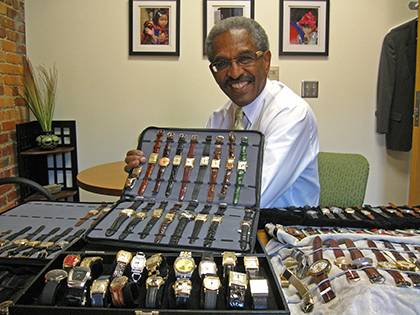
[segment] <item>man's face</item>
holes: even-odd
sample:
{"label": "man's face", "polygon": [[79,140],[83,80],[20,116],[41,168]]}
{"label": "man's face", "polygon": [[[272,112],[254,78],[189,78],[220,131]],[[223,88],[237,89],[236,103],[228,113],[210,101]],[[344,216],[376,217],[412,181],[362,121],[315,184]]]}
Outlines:
{"label": "man's face", "polygon": [[239,106],[245,106],[252,102],[261,92],[265,85],[270,65],[271,54],[268,50],[259,58],[251,64],[241,65],[234,61],[240,56],[247,55],[254,55],[257,49],[251,37],[246,30],[233,29],[225,32],[216,37],[213,44],[214,55],[215,55],[214,61],[223,60],[230,60],[235,59],[229,68],[216,72],[212,72],[215,79],[218,84],[223,91],[233,102]]}

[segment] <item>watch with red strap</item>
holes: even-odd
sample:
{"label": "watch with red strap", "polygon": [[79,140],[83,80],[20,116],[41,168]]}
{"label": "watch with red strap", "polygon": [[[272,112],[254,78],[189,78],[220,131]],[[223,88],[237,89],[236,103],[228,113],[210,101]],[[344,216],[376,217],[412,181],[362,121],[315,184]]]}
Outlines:
{"label": "watch with red strap", "polygon": [[146,171],[141,184],[139,188],[138,193],[139,196],[143,196],[145,191],[148,184],[149,179],[158,160],[161,142],[164,132],[163,130],[158,130],[157,134],[156,135],[155,143],[153,147],[152,152],[149,157],[148,164]]}
{"label": "watch with red strap", "polygon": [[184,172],[183,174],[181,187],[179,193],[179,201],[183,201],[185,197],[187,189],[187,185],[189,182],[189,178],[192,170],[194,166],[195,154],[195,148],[198,142],[198,138],[195,134],[191,136],[190,144],[184,168]]}
{"label": "watch with red strap", "polygon": [[328,279],[328,274],[331,268],[331,264],[328,260],[323,258],[322,249],[322,241],[320,237],[316,236],[313,240],[313,263],[309,266],[308,270],[308,274],[313,277],[317,285],[321,283],[319,286],[320,294],[325,303],[329,302],[335,298],[335,294]]}
{"label": "watch with red strap", "polygon": [[174,133],[172,132],[168,132],[167,134],[166,143],[161,157],[158,162],[159,166],[159,168],[155,183],[155,185],[152,191],[153,194],[157,194],[159,191],[161,183],[163,180],[163,176],[166,169],[170,163],[170,157],[169,159],[171,148],[171,144],[173,143],[174,139]]}
{"label": "watch with red strap", "polygon": [[334,239],[330,239],[325,241],[324,240],[324,244],[333,249],[333,252],[336,259],[335,260],[335,265],[344,271],[346,271],[346,277],[349,282],[359,281],[361,279],[356,271],[348,270],[351,269],[351,261],[347,260],[344,253],[339,246],[338,242]]}
{"label": "watch with red strap", "polygon": [[217,177],[220,166],[220,162],[222,153],[222,146],[224,141],[224,137],[222,136],[217,136],[216,138],[215,145],[212,162],[211,163],[211,168],[209,182],[209,187],[207,197],[207,202],[212,202],[214,198],[214,194],[216,187],[217,181]]}

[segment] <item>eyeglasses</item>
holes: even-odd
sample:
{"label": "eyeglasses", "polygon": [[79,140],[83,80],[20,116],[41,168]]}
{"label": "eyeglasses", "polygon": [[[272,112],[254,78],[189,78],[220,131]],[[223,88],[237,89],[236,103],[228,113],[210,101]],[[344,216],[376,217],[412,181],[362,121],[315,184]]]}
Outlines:
{"label": "eyeglasses", "polygon": [[254,53],[244,53],[239,55],[238,57],[230,59],[219,59],[209,64],[210,70],[214,73],[216,73],[224,71],[230,68],[231,67],[233,62],[235,61],[237,65],[242,66],[250,66],[254,64],[259,58],[263,56],[264,52],[265,51],[257,51]]}

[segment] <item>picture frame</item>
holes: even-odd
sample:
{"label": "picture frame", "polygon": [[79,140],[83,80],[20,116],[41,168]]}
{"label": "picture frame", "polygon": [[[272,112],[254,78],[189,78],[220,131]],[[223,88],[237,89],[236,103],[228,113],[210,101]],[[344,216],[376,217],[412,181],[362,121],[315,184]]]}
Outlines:
{"label": "picture frame", "polygon": [[180,52],[180,0],[129,0],[129,55],[158,55],[179,56]]}
{"label": "picture frame", "polygon": [[205,43],[207,35],[216,22],[223,19],[234,16],[243,16],[248,17],[254,19],[254,6],[255,8],[254,0],[203,0],[203,55],[206,55]]}
{"label": "picture frame", "polygon": [[329,52],[329,0],[280,0],[280,20],[279,43],[279,55],[303,55],[328,56]]}

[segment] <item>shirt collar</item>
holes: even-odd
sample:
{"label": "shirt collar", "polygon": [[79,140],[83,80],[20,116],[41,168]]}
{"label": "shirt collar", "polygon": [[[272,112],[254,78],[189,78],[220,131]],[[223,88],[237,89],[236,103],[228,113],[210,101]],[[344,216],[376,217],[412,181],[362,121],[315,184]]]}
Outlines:
{"label": "shirt collar", "polygon": [[266,94],[267,94],[269,82],[269,79],[267,78],[265,87],[262,91],[251,103],[247,105],[242,108],[245,115],[249,123],[247,127],[251,126],[257,118],[260,112],[260,110],[264,103],[264,99]]}

